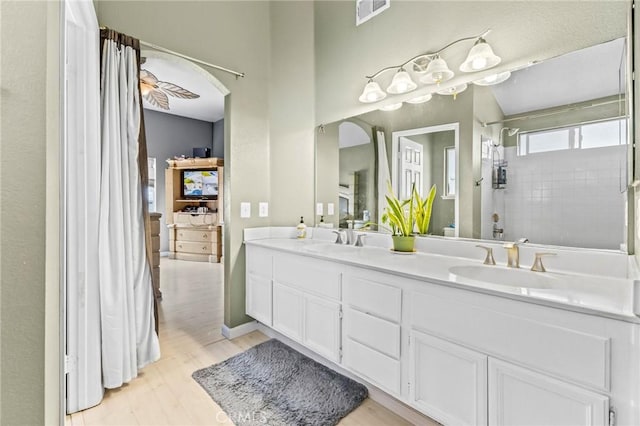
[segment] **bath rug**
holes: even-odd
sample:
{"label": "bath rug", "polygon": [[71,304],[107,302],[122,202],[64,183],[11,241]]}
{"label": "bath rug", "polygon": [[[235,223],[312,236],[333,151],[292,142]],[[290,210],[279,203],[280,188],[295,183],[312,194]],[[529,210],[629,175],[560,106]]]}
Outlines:
{"label": "bath rug", "polygon": [[365,386],[338,373],[315,361],[275,339],[271,339],[247,350],[220,363],[194,372],[192,376],[224,411],[227,417],[238,426],[256,426],[260,425],[279,426],[328,426],[337,424],[340,420],[362,403],[368,394]]}

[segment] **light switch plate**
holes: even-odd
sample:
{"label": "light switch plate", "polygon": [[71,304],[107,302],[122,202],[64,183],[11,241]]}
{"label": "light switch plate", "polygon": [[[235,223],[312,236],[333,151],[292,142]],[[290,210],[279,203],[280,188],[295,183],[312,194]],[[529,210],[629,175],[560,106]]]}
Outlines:
{"label": "light switch plate", "polygon": [[260,202],[259,205],[259,217],[267,217],[268,215],[268,202]]}
{"label": "light switch plate", "polygon": [[323,215],[323,203],[317,203],[316,206],[316,215]]}
{"label": "light switch plate", "polygon": [[327,206],[327,215],[332,216],[330,215],[334,215],[334,203],[328,203]]}
{"label": "light switch plate", "polygon": [[240,207],[240,217],[243,218],[250,218],[251,216],[251,203],[249,202],[241,202]]}

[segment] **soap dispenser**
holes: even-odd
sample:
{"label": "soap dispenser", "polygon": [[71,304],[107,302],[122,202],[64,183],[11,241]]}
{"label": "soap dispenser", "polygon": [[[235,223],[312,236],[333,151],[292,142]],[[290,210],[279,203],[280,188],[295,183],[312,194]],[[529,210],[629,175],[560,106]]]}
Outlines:
{"label": "soap dispenser", "polygon": [[302,239],[306,238],[306,232],[307,232],[306,228],[307,228],[305,224],[302,216],[301,215],[300,222],[296,228],[297,233],[297,237],[298,239]]}

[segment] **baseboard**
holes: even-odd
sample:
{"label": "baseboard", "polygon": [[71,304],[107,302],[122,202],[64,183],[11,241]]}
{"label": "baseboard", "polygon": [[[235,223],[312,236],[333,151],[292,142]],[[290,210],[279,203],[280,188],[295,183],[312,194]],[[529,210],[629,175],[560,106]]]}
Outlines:
{"label": "baseboard", "polygon": [[297,342],[274,330],[260,323],[256,323],[256,329],[271,338],[275,338],[290,346],[301,353],[341,374],[359,382],[366,386],[369,392],[369,397],[374,401],[401,417],[412,424],[419,425],[428,425],[437,424],[437,422],[422,414],[363,379],[346,370],[337,364],[324,358],[316,353]]}
{"label": "baseboard", "polygon": [[225,338],[229,339],[233,339],[249,333],[254,331],[258,329],[258,321],[250,321],[252,322],[245,323],[235,327],[230,328],[224,324],[221,329],[221,333]]}

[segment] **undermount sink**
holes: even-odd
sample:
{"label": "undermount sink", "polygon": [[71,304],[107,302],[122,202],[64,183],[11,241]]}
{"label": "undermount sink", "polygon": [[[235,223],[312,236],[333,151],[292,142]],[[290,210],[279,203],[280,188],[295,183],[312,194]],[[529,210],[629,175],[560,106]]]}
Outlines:
{"label": "undermount sink", "polygon": [[475,281],[479,281],[490,284],[495,284],[512,287],[535,288],[552,288],[556,279],[545,273],[532,272],[524,269],[507,269],[498,267],[470,265],[472,266],[454,266],[449,268],[450,274],[466,279]]}
{"label": "undermount sink", "polygon": [[326,255],[348,253],[346,252],[352,253],[356,252],[355,247],[351,245],[347,245],[331,243],[319,243],[306,245],[301,249],[308,252]]}

